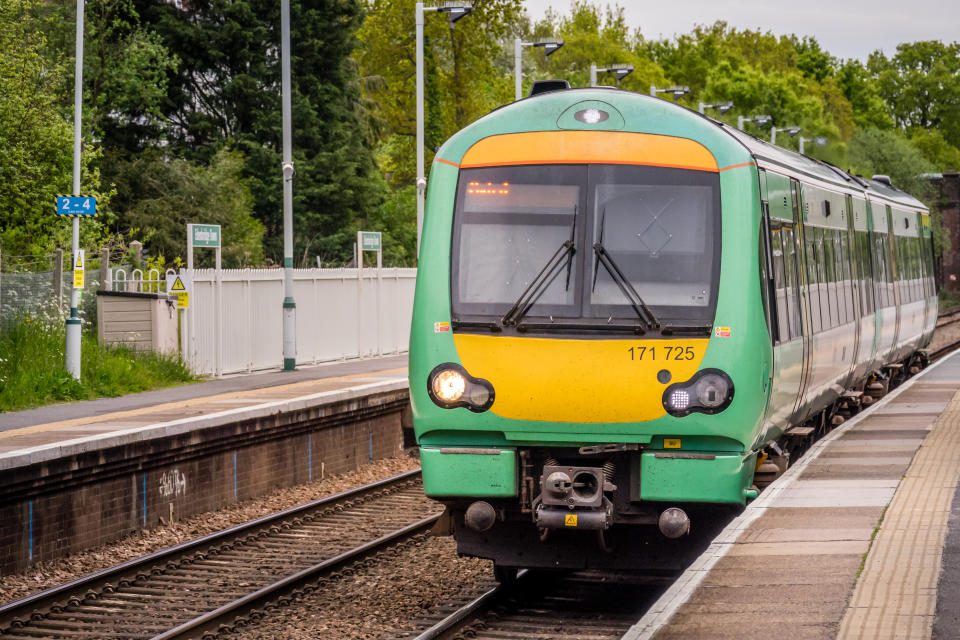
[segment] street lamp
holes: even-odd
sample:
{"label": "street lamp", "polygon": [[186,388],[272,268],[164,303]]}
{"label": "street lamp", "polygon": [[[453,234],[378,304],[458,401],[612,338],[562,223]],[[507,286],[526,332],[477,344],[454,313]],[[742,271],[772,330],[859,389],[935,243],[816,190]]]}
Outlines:
{"label": "street lamp", "polygon": [[724,114],[733,108],[734,104],[733,102],[727,102],[710,104],[706,104],[699,101],[698,108],[699,113],[704,114],[705,109],[716,109],[721,115]]}
{"label": "street lamp", "polygon": [[654,85],[650,85],[650,96],[656,97],[658,93],[668,93],[674,95],[672,96],[675,103],[680,96],[690,93],[690,90],[688,86],[675,86],[663,89],[659,89]]}
{"label": "street lamp", "polygon": [[[74,142],[73,151],[73,194],[81,194],[81,132],[82,110],[82,86],[84,31],[84,0],[77,0],[75,66]],[[74,285],[71,292],[70,317],[66,320],[65,333],[65,367],[73,378],[79,380],[81,376],[81,322],[78,312],[80,289]],[[79,249],[79,217],[72,217],[72,246],[73,266],[75,270]]]}
{"label": "street lamp", "polygon": [[564,46],[564,41],[551,39],[541,39],[535,42],[523,42],[518,36],[515,40],[515,99],[520,101],[522,89],[521,56],[522,48],[525,46],[540,47],[544,48],[545,54],[548,57]]}
{"label": "street lamp", "polygon": [[616,80],[618,86],[621,80],[634,71],[633,65],[627,64],[615,64],[608,67],[598,67],[593,62],[590,67],[590,87],[597,87],[597,72],[611,72],[616,74]]}
{"label": "street lamp", "polygon": [[415,6],[416,26],[416,134],[417,156],[417,177],[416,181],[417,195],[417,250],[419,255],[420,243],[422,232],[427,181],[425,176],[424,159],[424,63],[423,48],[425,15],[425,11],[433,11],[447,14],[452,28],[454,23],[472,12],[472,1],[465,0],[461,2],[442,1],[433,3],[429,6],[425,6],[423,2],[417,2]]}
{"label": "street lamp", "polygon": [[791,138],[793,137],[803,129],[797,126],[783,127],[779,128],[775,126],[771,126],[771,144],[776,144],[776,135],[778,131],[785,132],[789,134]]}
{"label": "street lamp", "polygon": [[799,139],[799,153],[804,155],[804,150],[805,142],[813,141],[817,146],[822,147],[826,145],[829,140],[825,137],[818,136],[813,138],[806,138],[800,135]]}
{"label": "street lamp", "polygon": [[284,255],[284,298],[282,304],[282,333],[283,371],[291,371],[296,369],[296,306],[294,298],[293,273],[293,188],[294,166],[292,156],[292,135],[290,57],[290,0],[281,0],[281,88],[282,134],[282,196]]}
{"label": "street lamp", "polygon": [[768,115],[757,115],[748,117],[742,116],[738,116],[738,121],[737,128],[743,131],[745,122],[753,122],[760,127],[772,122],[772,117]]}

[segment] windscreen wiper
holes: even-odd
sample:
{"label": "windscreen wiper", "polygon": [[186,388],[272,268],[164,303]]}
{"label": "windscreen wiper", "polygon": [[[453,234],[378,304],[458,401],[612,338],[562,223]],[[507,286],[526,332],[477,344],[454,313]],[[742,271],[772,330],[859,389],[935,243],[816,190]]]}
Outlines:
{"label": "windscreen wiper", "polygon": [[559,248],[537,275],[523,291],[517,300],[500,319],[500,324],[504,326],[515,325],[530,309],[543,294],[561,271],[565,260],[572,260],[575,249],[573,240],[567,240]]}
{"label": "windscreen wiper", "polygon": [[[596,242],[593,246],[597,262],[603,265],[637,314],[641,321],[645,324],[647,329],[658,326],[658,321],[632,285],[616,264],[601,242]],[[594,277],[594,286],[595,288],[596,277]]]}

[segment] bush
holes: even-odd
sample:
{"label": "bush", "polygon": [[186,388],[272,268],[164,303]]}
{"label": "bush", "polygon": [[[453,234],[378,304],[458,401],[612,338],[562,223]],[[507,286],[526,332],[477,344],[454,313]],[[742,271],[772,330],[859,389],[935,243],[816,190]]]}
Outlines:
{"label": "bush", "polygon": [[18,410],[60,402],[92,399],[105,396],[110,397],[194,381],[194,377],[177,357],[148,352],[137,352],[125,346],[100,345],[95,335],[82,333],[81,354],[81,380],[75,380],[65,368],[65,325],[59,317],[23,315],[0,335],[0,412]]}

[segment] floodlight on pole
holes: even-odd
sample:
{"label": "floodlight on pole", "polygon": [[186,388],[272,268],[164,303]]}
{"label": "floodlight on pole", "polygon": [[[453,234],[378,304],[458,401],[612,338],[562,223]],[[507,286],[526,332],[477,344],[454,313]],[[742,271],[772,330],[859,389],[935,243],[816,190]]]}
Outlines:
{"label": "floodlight on pole", "polygon": [[590,86],[594,87],[598,86],[597,81],[597,73],[616,73],[616,84],[619,85],[622,79],[628,76],[635,70],[633,65],[627,64],[614,64],[607,67],[599,67],[593,62],[590,67]]}
{"label": "floodlight on pole", "polygon": [[650,85],[650,96],[656,97],[658,93],[668,93],[674,95],[672,96],[675,103],[680,96],[690,93],[690,90],[688,86],[674,86],[667,88],[658,88],[654,85]]}
{"label": "floodlight on pole", "polygon": [[522,96],[522,76],[521,61],[522,47],[543,47],[547,58],[565,45],[564,41],[551,39],[543,39],[533,42],[524,42],[518,36],[515,40],[515,99],[520,100]]}
{"label": "floodlight on pole", "polygon": [[752,122],[756,124],[760,127],[762,127],[772,122],[772,117],[768,115],[756,115],[748,117],[740,115],[742,116],[738,116],[738,121],[737,128],[743,131],[745,122]]}
{"label": "floodlight on pole", "polygon": [[473,3],[469,0],[465,0],[458,2],[445,1],[434,2],[427,6],[422,2],[417,2],[415,6],[416,40],[416,131],[417,175],[416,181],[417,197],[417,251],[419,256],[420,244],[422,233],[427,181],[425,174],[424,147],[424,56],[423,52],[425,12],[430,11],[444,13],[448,15],[451,27],[459,20],[473,11]]}
{"label": "floodlight on pole", "polygon": [[814,142],[817,146],[822,147],[826,145],[829,140],[825,137],[819,136],[812,138],[805,138],[803,135],[798,138],[799,142],[799,153],[804,155],[805,142]]}
{"label": "floodlight on pole", "polygon": [[728,102],[708,104],[699,101],[698,106],[698,111],[702,114],[704,114],[706,109],[713,109],[718,111],[722,115],[729,111],[733,108],[734,104],[733,102]]}
{"label": "floodlight on pole", "polygon": [[802,130],[802,128],[797,126],[781,127],[771,126],[771,144],[776,144],[776,134],[779,132],[784,132],[789,134],[791,138],[792,138]]}

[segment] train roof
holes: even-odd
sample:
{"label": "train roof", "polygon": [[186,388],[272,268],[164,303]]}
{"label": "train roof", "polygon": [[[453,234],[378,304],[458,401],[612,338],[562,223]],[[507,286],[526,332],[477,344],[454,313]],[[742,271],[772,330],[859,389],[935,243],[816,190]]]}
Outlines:
{"label": "train roof", "polygon": [[742,143],[758,159],[788,168],[831,183],[865,193],[870,197],[885,200],[908,207],[926,210],[927,206],[911,195],[893,186],[877,180],[855,176],[831,164],[811,158],[789,149],[783,148],[748,134],[726,123],[715,121],[718,126]]}

